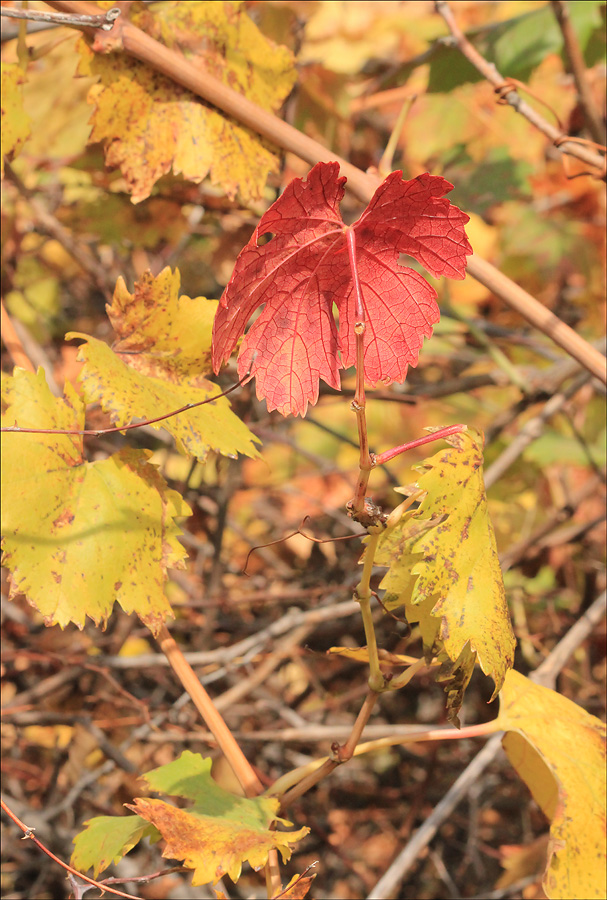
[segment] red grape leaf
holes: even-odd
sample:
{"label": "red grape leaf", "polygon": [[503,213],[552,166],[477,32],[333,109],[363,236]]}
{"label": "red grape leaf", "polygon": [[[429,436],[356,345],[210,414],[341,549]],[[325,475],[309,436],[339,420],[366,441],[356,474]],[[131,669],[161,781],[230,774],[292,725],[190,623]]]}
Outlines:
{"label": "red grape leaf", "polygon": [[[409,181],[402,181],[402,171],[392,172],[379,187],[362,216],[348,229],[338,212],[347,178],[339,176],[339,163],[317,163],[305,181],[295,178],[262,217],[250,241],[239,256],[215,317],[213,336],[213,363],[216,373],[231,354],[253,313],[262,304],[266,305],[241,344],[238,367],[241,378],[249,371],[256,377],[258,398],[265,397],[269,410],[305,415],[308,402],[317,402],[320,379],[339,390],[339,369],[355,364],[356,295],[348,251],[348,230],[354,234],[357,273],[361,286],[365,322],[364,351],[365,379],[372,385],[404,381],[408,365],[416,365],[420,347],[439,317],[435,290],[413,269],[398,264],[400,252],[415,258],[433,275],[463,279],[467,257],[472,251],[463,227],[470,217],[442,197],[454,187],[443,178],[425,173]],[[335,303],[339,317],[339,334],[332,310]],[[259,239],[269,233],[272,239],[260,246]]]}

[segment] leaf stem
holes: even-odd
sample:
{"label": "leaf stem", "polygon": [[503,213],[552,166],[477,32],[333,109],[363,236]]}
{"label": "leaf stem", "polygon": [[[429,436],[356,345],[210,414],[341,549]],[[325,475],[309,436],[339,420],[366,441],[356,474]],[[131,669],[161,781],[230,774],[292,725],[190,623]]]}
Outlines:
{"label": "leaf stem", "polygon": [[418,672],[425,668],[428,668],[428,662],[423,657],[407,669],[399,676],[393,679],[390,683],[390,690],[397,690],[405,687]]}
{"label": "leaf stem", "polygon": [[373,455],[373,460],[374,466],[383,464],[393,459],[402,453],[419,446],[427,444],[448,436],[454,434],[463,432],[467,430],[467,426],[463,424],[456,424],[439,429],[428,435],[423,437],[403,444],[377,455]]}

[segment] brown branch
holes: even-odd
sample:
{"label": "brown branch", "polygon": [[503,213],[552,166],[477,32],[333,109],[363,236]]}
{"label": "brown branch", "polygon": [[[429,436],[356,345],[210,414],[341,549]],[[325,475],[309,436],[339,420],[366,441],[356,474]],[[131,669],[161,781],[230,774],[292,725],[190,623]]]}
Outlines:
{"label": "brown branch", "polygon": [[[213,735],[247,797],[254,797],[263,792],[263,786],[212,700],[165,625],[159,628],[157,640],[171,667],[179,679]],[[269,897],[280,888],[280,876],[276,851],[271,851],[266,866],[264,867]]]}
{"label": "brown branch", "polygon": [[564,0],[551,0],[551,5],[562,32],[566,52],[577,89],[580,105],[583,111],[586,124],[594,140],[600,144],[605,142],[605,125],[595,105],[588,80],[586,67],[578,39],[572,25],[570,17],[569,4]]}
{"label": "brown branch", "polygon": [[44,11],[8,8],[3,7],[0,11],[0,16],[36,22],[42,22],[54,25],[64,25],[82,28],[87,27],[101,28],[104,32],[112,29],[113,23],[120,15],[121,11],[116,7],[109,9],[106,13],[99,15],[69,15]]}
{"label": "brown branch", "polygon": [[605,174],[605,159],[599,153],[591,151],[584,146],[571,141],[563,131],[553,125],[520,97],[513,82],[510,82],[501,75],[493,64],[488,63],[460,29],[446,0],[435,0],[435,8],[444,20],[460,51],[466,58],[496,90],[502,100],[512,107],[552,141],[560,151],[574,157],[598,169],[603,178]]}
{"label": "brown branch", "polygon": [[[161,44],[121,17],[115,24],[111,37],[114,48],[119,40],[125,52],[156,69],[262,136],[312,165],[320,161],[338,161],[342,173],[348,178],[347,188],[364,203],[369,202],[380,182],[377,177],[362,171],[284,121],[202,71],[182,56]],[[535,327],[542,331],[598,378],[607,384],[604,357],[538,301],[488,262],[478,257],[471,257],[468,263],[468,273],[517,311]],[[69,12],[88,12],[98,8],[77,0],[49,0],[49,6]],[[101,52],[103,39],[98,32],[93,48]],[[576,147],[574,153],[589,153]],[[591,154],[592,162],[597,162],[596,154]]]}
{"label": "brown branch", "polygon": [[254,797],[263,791],[263,786],[219,713],[216,709],[211,699],[177,644],[168,631],[165,625],[161,625],[157,639],[160,647],[168,660],[171,667],[190,696],[232,768],[246,796]]}

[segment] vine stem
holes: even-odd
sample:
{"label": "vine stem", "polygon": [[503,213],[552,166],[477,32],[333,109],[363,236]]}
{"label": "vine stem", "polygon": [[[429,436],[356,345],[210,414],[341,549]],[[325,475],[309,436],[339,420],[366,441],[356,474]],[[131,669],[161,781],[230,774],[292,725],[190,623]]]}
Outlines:
{"label": "vine stem", "polygon": [[[369,686],[371,690],[378,692],[385,688],[385,680],[380,668],[377,644],[370,603],[371,595],[370,582],[375,555],[380,537],[384,529],[380,526],[370,526],[368,542],[366,548],[361,579],[354,592],[354,598],[359,602],[364,628],[369,660]],[[371,529],[378,529],[374,534]]]}
{"label": "vine stem", "polygon": [[[492,721],[462,728],[436,727],[404,735],[382,738],[358,744],[353,748],[352,757],[356,757],[392,746],[425,741],[452,740],[475,738],[488,736],[501,730],[497,719]],[[265,796],[282,797],[280,808],[284,809],[333,770],[340,763],[331,757],[324,757],[312,761],[283,775],[265,792]]]}
{"label": "vine stem", "polygon": [[[330,774],[339,766],[347,762],[356,754],[358,742],[368,721],[378,696],[378,692],[370,688],[345,745],[339,745],[336,741],[332,746],[332,756],[324,758],[288,773],[276,781],[266,795],[275,796],[283,795],[281,799],[281,813],[292,803]],[[295,773],[300,773],[298,778]]]}
{"label": "vine stem", "polygon": [[94,880],[68,865],[48,849],[33,833],[35,829],[29,827],[22,822],[4,801],[0,798],[0,807],[13,822],[24,832],[23,839],[29,839],[44,853],[51,859],[67,871],[68,873],[81,879],[86,883],[100,888],[102,892],[106,891],[116,896],[133,900],[138,900],[135,896],[115,889],[108,885]]}

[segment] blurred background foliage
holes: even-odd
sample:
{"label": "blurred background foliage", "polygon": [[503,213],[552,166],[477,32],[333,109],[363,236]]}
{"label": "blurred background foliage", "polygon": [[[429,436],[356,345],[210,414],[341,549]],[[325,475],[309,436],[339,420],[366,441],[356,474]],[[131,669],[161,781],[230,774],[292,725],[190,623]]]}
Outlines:
{"label": "blurred background foliage", "polygon": [[[446,26],[431,2],[251,0],[243,8],[265,35],[295,52],[299,79],[284,106],[285,119],[364,170],[377,167],[398,124],[392,165],[409,178],[427,170],[455,184],[450,199],[471,215],[469,235],[473,247],[590,341],[604,349],[605,282],[604,263],[605,196],[602,183],[561,158],[545,137],[509,107],[497,105],[493,90],[445,39]],[[520,647],[517,668],[533,669],[605,585],[605,390],[569,362],[563,352],[470,277],[462,282],[437,285],[443,317],[405,384],[368,395],[370,447],[378,452],[422,435],[424,427],[465,422],[485,430],[487,471],[537,422],[535,435],[489,487],[489,501]],[[183,294],[218,298],[260,215],[292,177],[306,175],[307,165],[289,153],[269,180],[263,202],[246,207],[206,182],[195,185],[172,175],[161,178],[146,201],[133,205],[120,172],[105,169],[102,146],[88,143],[92,78],[76,77],[78,34],[63,28],[27,34],[30,60],[21,92],[32,133],[7,171],[2,194],[2,293],[26,350],[56,389],[77,379],[76,347],[63,341],[68,329],[112,340],[105,307],[119,275],[131,286],[145,271],[179,267]],[[250,548],[291,534],[308,515],[307,532],[319,538],[345,537],[357,530],[344,514],[358,468],[352,372],[345,372],[342,394],[326,389],[305,420],[284,420],[255,399],[253,384],[232,397],[235,410],[264,442],[261,460],[212,459],[204,466],[181,457],[162,433],[130,432],[128,442],[151,448],[164,476],[195,509],[185,525],[189,567],[168,584],[177,615],[174,632],[189,650],[230,644],[277,619],[292,605],[304,609],[349,597],[360,551],[359,541],[313,544],[300,535],[253,553],[242,573]],[[301,823],[314,824],[310,850],[297,859],[297,872],[324,847],[319,896],[364,897],[405,839],[469,759],[473,747],[450,747],[389,752],[372,763],[358,761],[301,803]],[[459,1],[451,4],[459,25],[503,76],[522,80],[549,105],[571,136],[588,136],[554,12],[544,0]],[[347,619],[306,634],[249,700],[225,712],[237,733],[299,721],[350,722],[364,691],[364,667],[322,655],[330,644],[360,642],[359,623]],[[462,895],[471,896],[493,889],[509,845],[522,846],[543,833],[543,819],[511,777],[492,774],[475,801],[476,847],[472,852],[465,812],[442,828],[437,847]],[[7,615],[9,660],[4,703],[54,671],[60,651],[135,653],[149,646],[139,625],[117,612],[105,636],[90,630],[45,633],[38,615],[18,599]],[[31,807],[51,806],[100,760],[80,733],[18,731],[12,723],[4,733],[10,791]],[[603,115],[605,100],[605,4],[596,0],[568,3],[596,107]],[[603,709],[605,664],[598,635],[580,650],[560,679],[559,689],[598,716]],[[421,681],[417,695],[384,698],[376,722],[434,721],[442,716],[440,691]],[[65,832],[94,811],[118,811],[128,776],[122,770],[102,780],[102,795],[84,789],[60,823]],[[372,474],[373,497],[389,509],[400,501],[392,488],[415,480],[413,466],[427,455],[420,447]],[[246,744],[250,756],[271,778],[321,750],[323,745]],[[76,713],[83,704],[114,740],[125,734],[113,721],[109,697],[76,679],[65,703]],[[7,897],[41,897],[63,896],[43,863],[32,875],[9,868]],[[136,669],[120,675],[129,692],[171,710],[177,687],[157,671],[135,684]],[[430,855],[401,897],[445,897],[446,875]],[[174,747],[139,742],[128,755],[139,771],[167,761]],[[466,700],[468,722],[493,715],[483,704],[491,691],[478,679]],[[120,435],[88,441],[89,458],[102,458],[128,441]],[[406,645],[394,621],[377,625],[383,646],[400,653]],[[18,43],[3,18],[2,62],[18,61]],[[543,897],[532,867],[521,875],[529,884],[509,896]],[[195,715],[187,707],[173,720],[177,731],[195,728]],[[347,193],[342,206],[346,222],[360,215],[361,205]],[[243,674],[227,669],[213,689],[227,691]],[[562,390],[567,396],[554,415],[544,415],[547,403]],[[236,379],[233,363],[218,379],[224,389]],[[55,694],[42,703],[47,712],[61,703]],[[89,421],[102,428],[103,415],[92,408]],[[402,784],[408,811],[402,816]]]}

